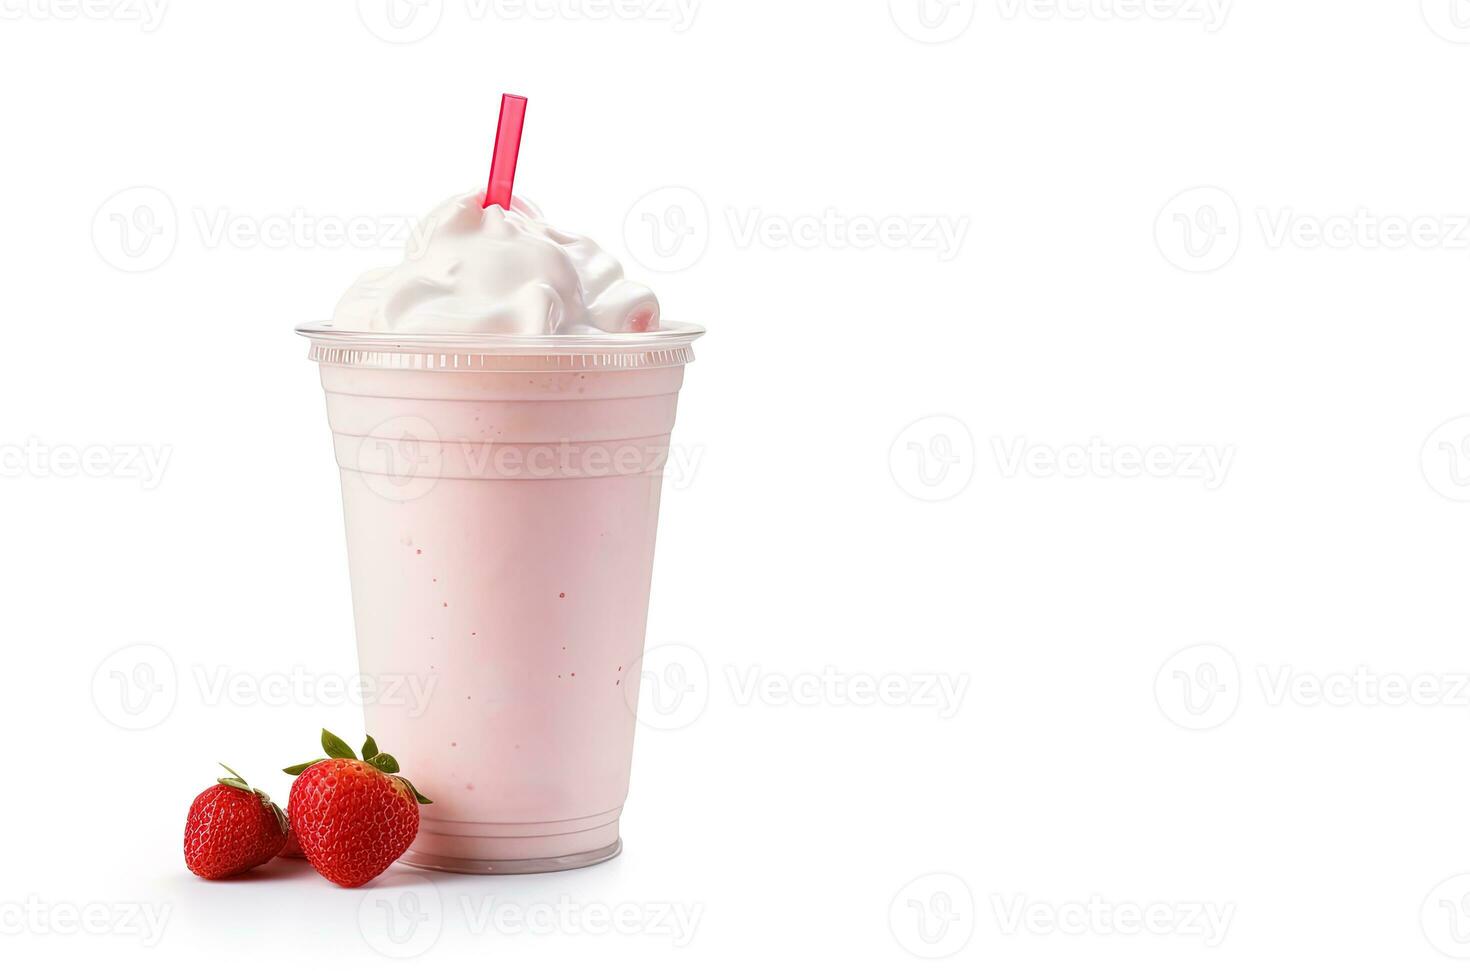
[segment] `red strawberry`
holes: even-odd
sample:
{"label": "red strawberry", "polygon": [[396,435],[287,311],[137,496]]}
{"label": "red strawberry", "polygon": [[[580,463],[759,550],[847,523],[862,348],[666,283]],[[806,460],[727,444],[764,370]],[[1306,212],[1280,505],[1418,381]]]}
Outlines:
{"label": "red strawberry", "polygon": [[400,768],[393,756],[380,752],[370,735],[363,747],[363,762],[344,741],[323,729],[321,744],[329,757],[285,769],[296,777],[289,798],[290,825],[306,858],[320,874],[339,885],[353,888],[374,879],[411,846],[419,827],[419,803],[430,804],[407,779],[396,775]]}
{"label": "red strawberry", "polygon": [[251,788],[233,769],[223,766],[231,775],[198,795],[191,805],[186,823],[184,845],[186,865],[195,874],[208,880],[235,875],[269,861],[281,851],[286,839],[288,826],[284,815],[263,791]]}
{"label": "red strawberry", "polygon": [[305,855],[302,851],[298,840],[293,830],[288,830],[288,834],[283,848],[278,856],[283,858],[304,859]]}

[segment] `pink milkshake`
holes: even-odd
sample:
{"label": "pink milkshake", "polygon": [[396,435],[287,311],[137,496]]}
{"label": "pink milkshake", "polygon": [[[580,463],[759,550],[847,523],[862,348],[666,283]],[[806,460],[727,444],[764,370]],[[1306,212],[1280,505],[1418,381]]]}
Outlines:
{"label": "pink milkshake", "polygon": [[661,321],[653,293],[623,279],[619,264],[587,240],[552,229],[522,201],[507,210],[470,194],[448,200],[432,213],[401,266],[366,274],[343,298],[331,323],[302,327],[320,369],[341,477],[360,665],[371,678],[415,678],[426,699],[380,697],[366,707],[366,730],[394,751],[433,805],[422,808],[420,835],[402,860],[418,867],[478,873],[521,873],[579,867],[612,857],[621,849],[618,822],[627,792],[662,473],[684,368],[700,328]]}

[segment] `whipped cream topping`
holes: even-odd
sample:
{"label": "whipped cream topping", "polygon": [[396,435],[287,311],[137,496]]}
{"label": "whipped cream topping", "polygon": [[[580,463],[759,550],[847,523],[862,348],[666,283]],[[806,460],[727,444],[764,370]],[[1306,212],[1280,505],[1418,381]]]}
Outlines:
{"label": "whipped cream topping", "polygon": [[423,334],[581,334],[640,332],[659,329],[660,307],[651,289],[624,279],[621,264],[590,240],[552,229],[533,206],[515,198],[509,211],[497,205],[482,207],[482,190],[449,198],[434,209],[415,231],[400,265],[372,270],[362,275],[339,301],[333,319],[334,330]]}

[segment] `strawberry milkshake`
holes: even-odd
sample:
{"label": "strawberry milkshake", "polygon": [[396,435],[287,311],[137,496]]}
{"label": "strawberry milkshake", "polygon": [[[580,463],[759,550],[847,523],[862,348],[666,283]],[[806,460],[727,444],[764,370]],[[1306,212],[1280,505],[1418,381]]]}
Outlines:
{"label": "strawberry milkshake", "polygon": [[383,694],[366,705],[366,730],[393,750],[420,789],[433,800],[403,861],[419,867],[474,873],[525,873],[580,867],[610,858],[620,851],[619,818],[627,793],[662,474],[683,373],[701,328],[664,321],[652,291],[624,279],[619,263],[589,240],[554,229],[523,201],[487,205],[479,192],[452,197],[433,210],[399,266],[366,274],[345,294],[330,322],[302,327],[320,371],[341,479],[360,667]]}

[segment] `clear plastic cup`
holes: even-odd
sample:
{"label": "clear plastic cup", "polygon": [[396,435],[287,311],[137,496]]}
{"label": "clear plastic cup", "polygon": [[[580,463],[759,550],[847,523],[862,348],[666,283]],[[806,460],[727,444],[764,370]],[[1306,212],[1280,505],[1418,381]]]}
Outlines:
{"label": "clear plastic cup", "polygon": [[627,793],[662,475],[684,370],[702,328],[678,323],[647,333],[588,336],[418,336],[337,332],[324,323],[300,327],[319,366],[341,479],[360,670],[373,687],[365,705],[366,730],[393,753],[433,804],[422,808],[419,836],[402,860],[417,867],[469,873],[526,873],[583,867],[620,852],[619,818]]}

